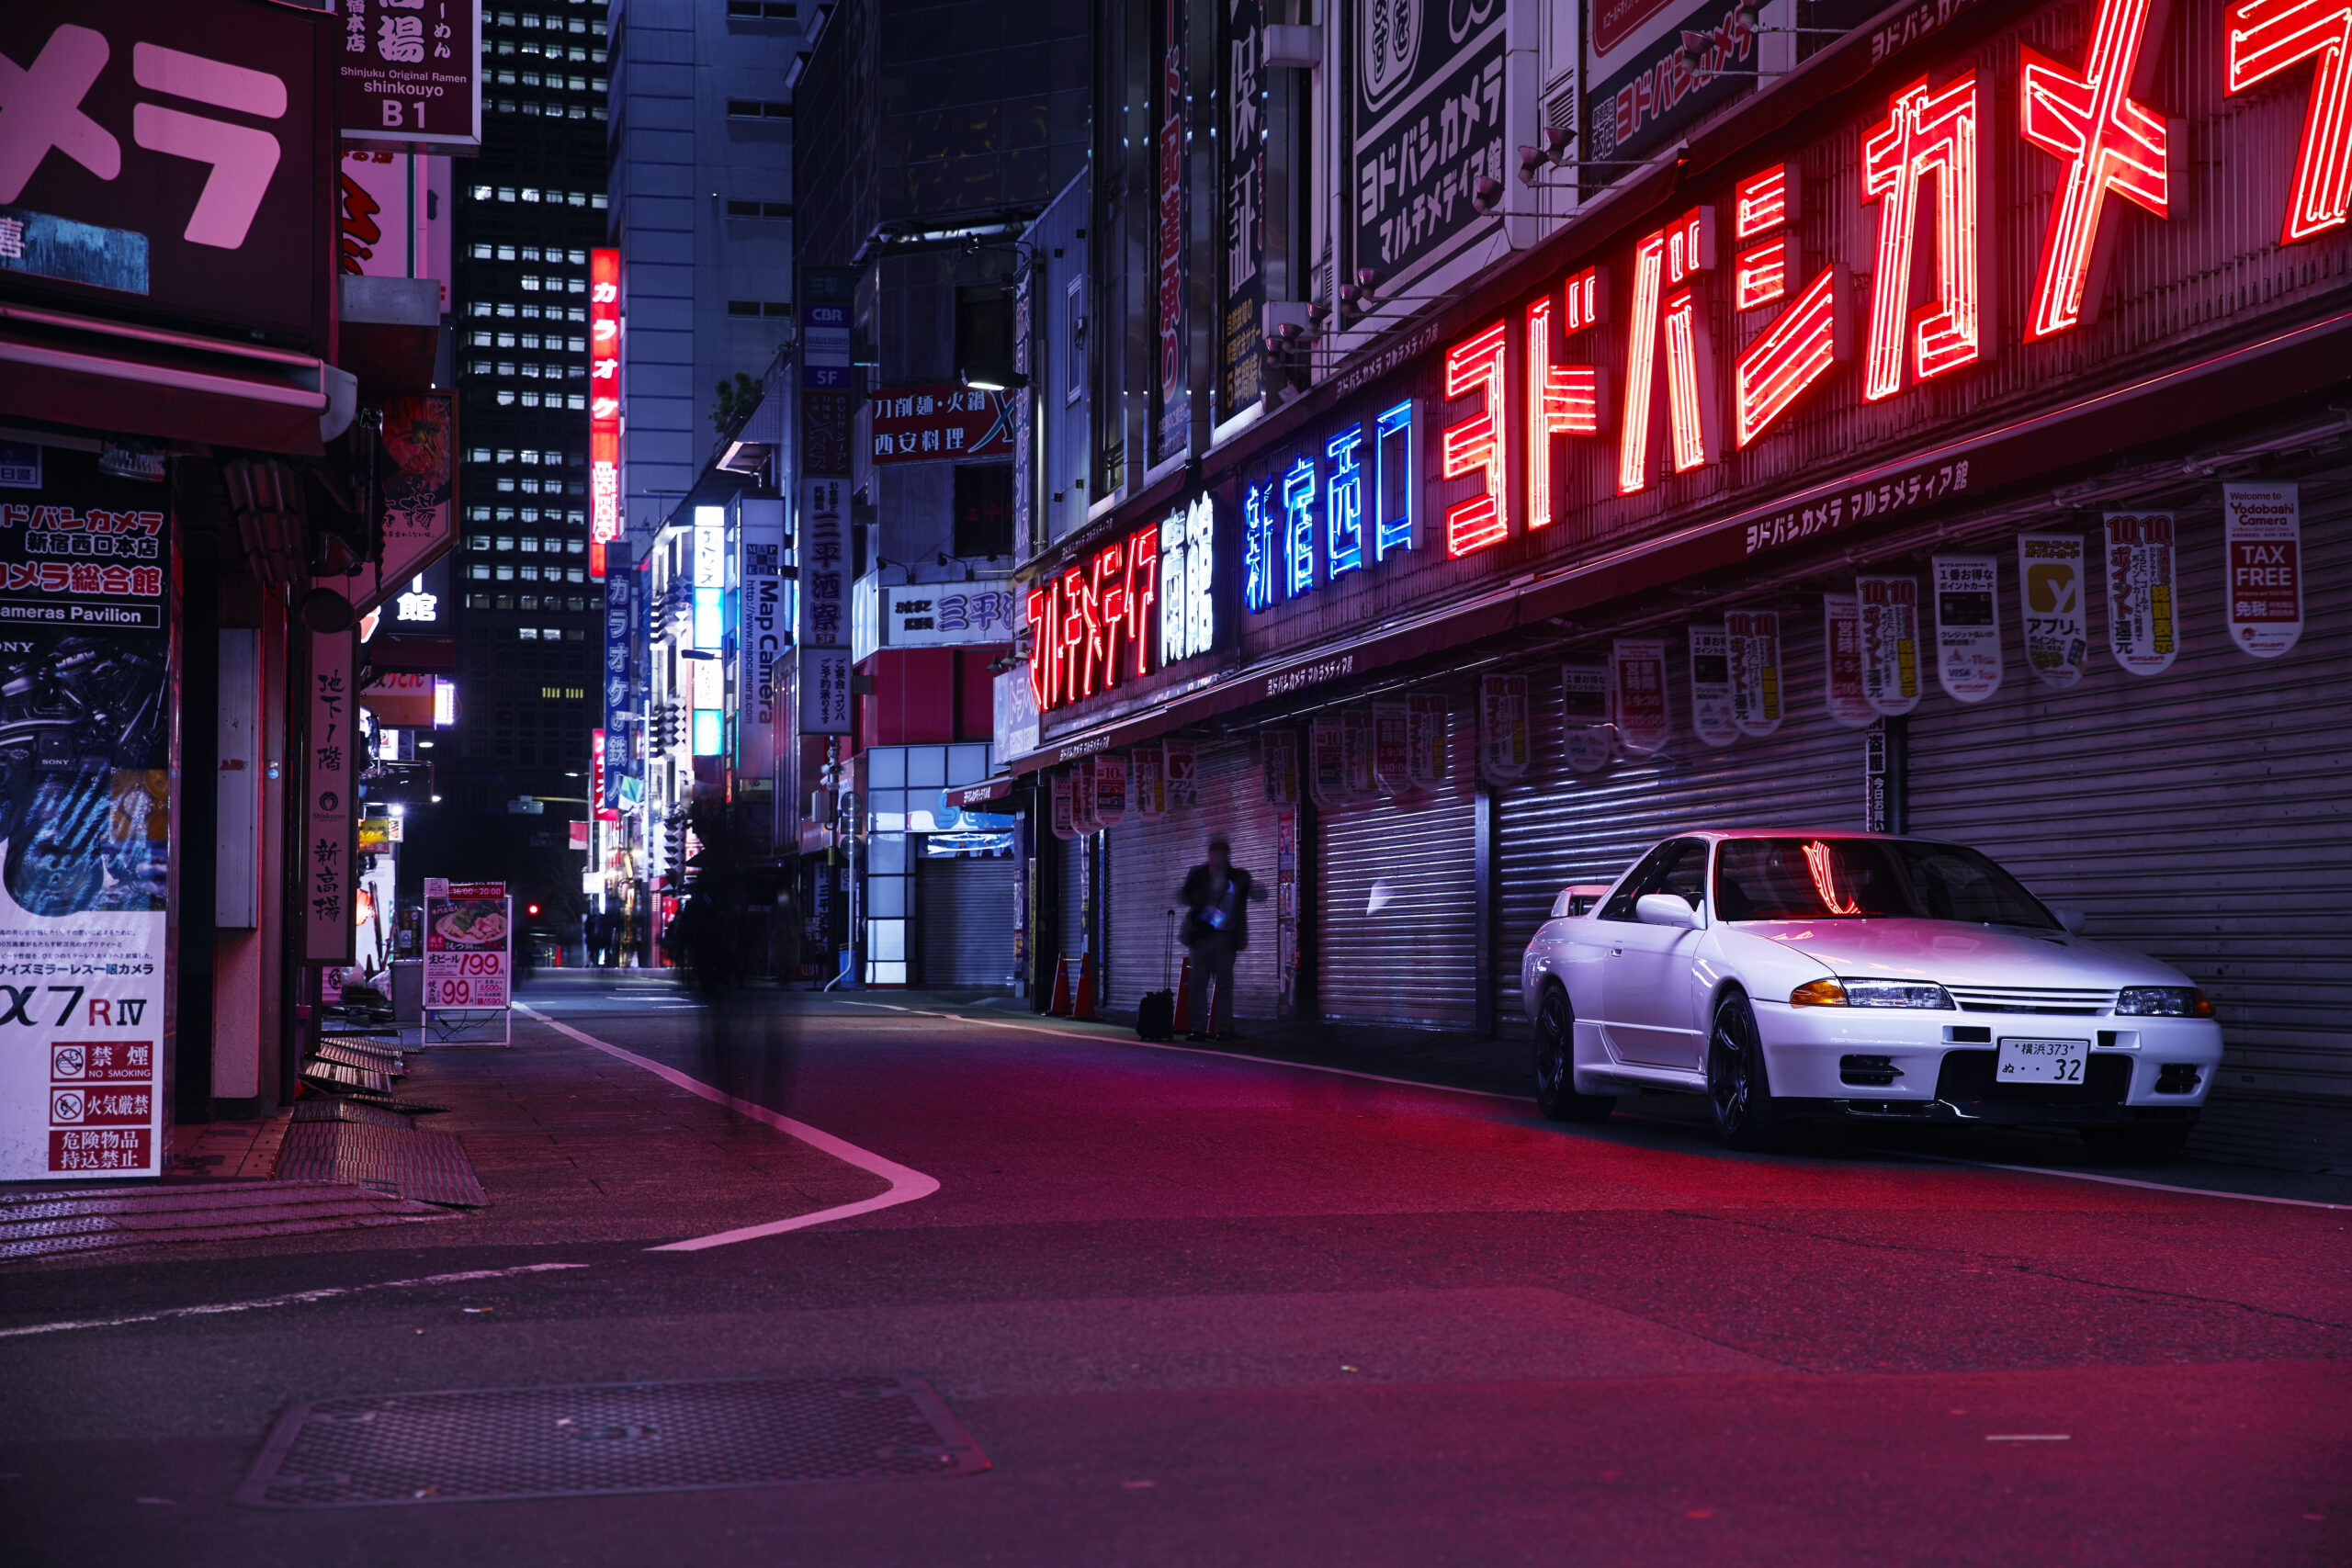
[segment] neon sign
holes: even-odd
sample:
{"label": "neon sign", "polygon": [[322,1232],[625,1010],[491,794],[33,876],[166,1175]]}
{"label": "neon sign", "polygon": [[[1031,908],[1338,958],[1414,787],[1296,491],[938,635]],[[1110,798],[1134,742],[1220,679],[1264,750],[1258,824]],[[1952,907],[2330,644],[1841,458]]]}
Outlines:
{"label": "neon sign", "polygon": [[[1938,91],[1923,77],[1894,94],[1886,120],[1866,130],[1861,160],[1863,196],[1880,207],[1863,389],[1865,400],[1883,400],[1905,389],[1905,348],[1912,348],[1916,378],[1924,381],[1974,361],[1981,353],[1978,147],[1979,97],[1973,69]],[[1910,308],[1911,276],[1922,185],[1932,177],[1937,194],[1933,215],[1937,269],[1934,304],[1915,313]]]}
{"label": "neon sign", "polygon": [[[1834,265],[1824,267],[1778,321],[1743,352],[1735,364],[1733,392],[1735,446],[1745,450],[1808,389],[1848,356],[1842,272]],[[1801,186],[1795,166],[1784,163],[1740,183],[1734,190],[1735,239],[1747,245],[1734,264],[1735,309],[1744,311],[1771,304],[1785,296],[1796,240],[1784,231],[1798,216]]]}
{"label": "neon sign", "polygon": [[1252,614],[1270,608],[1275,598],[1273,525],[1269,505],[1271,482],[1261,481],[1246,487],[1242,511],[1243,548],[1242,552],[1244,609]]}
{"label": "neon sign", "polygon": [[1700,313],[1696,279],[1716,267],[1713,209],[1699,208],[1638,243],[1634,248],[1633,297],[1626,342],[1623,413],[1621,426],[1617,485],[1619,494],[1636,494],[1649,484],[1651,419],[1658,349],[1665,349],[1669,458],[1676,472],[1684,472],[1714,459],[1718,450],[1714,400],[1701,390],[1713,381],[1711,334]]}
{"label": "neon sign", "polygon": [[2280,243],[2292,244],[2345,224],[2352,199],[2352,4],[2345,0],[2239,0],[2226,12],[2226,91],[2240,94],[2309,60],[2317,61]]}
{"label": "neon sign", "polygon": [[1344,572],[1360,570],[1363,565],[1362,476],[1356,454],[1363,440],[1363,425],[1352,425],[1328,442],[1324,453],[1333,467],[1327,492],[1326,564],[1329,579],[1335,580]]}
{"label": "neon sign", "polygon": [[1477,412],[1445,428],[1441,438],[1441,475],[1449,479],[1477,474],[1484,478],[1482,492],[1448,508],[1445,516],[1447,555],[1455,558],[1495,544],[1507,536],[1509,525],[1504,426],[1508,379],[1505,370],[1508,321],[1501,321],[1448,351],[1444,360],[1444,394],[1450,400],[1483,392],[1484,407]]}
{"label": "neon sign", "polygon": [[[1421,402],[1408,399],[1363,422],[1349,424],[1316,446],[1295,453],[1271,475],[1241,484],[1240,553],[1242,602],[1245,611],[1255,615],[1366,567],[1367,549],[1374,564],[1417,547]],[[1499,466],[1487,471],[1499,479]]]}
{"label": "neon sign", "polygon": [[1282,496],[1283,511],[1283,551],[1285,597],[1295,598],[1314,588],[1316,581],[1316,535],[1314,511],[1317,487],[1317,466],[1310,456],[1301,455],[1283,477]]}
{"label": "neon sign", "polygon": [[1156,624],[1163,624],[1162,526],[1139,529],[1029,592],[1025,604],[1034,638],[1029,672],[1032,693],[1042,712],[1108,690],[1128,678],[1148,675],[1153,667],[1148,637]]}
{"label": "neon sign", "polygon": [[[1553,301],[1548,293],[1531,304],[1526,314],[1528,443],[1528,526],[1531,531],[1546,527],[1554,521],[1552,438],[1560,435],[1594,435],[1600,432],[1600,373],[1595,366],[1554,364]],[[1580,282],[1571,279],[1565,291],[1569,303],[1561,319],[1568,333],[1577,329],[1566,324],[1589,319],[1589,299],[1579,299]],[[1597,275],[1585,280],[1584,288],[1597,288]]]}
{"label": "neon sign", "polygon": [[616,249],[597,249],[591,252],[589,322],[591,575],[602,577],[605,545],[622,534],[616,470],[620,428],[618,385],[620,323],[618,305],[619,262]]}
{"label": "neon sign", "polygon": [[1382,412],[1374,420],[1376,457],[1375,560],[1385,561],[1392,552],[1413,549],[1418,545],[1418,474],[1414,466],[1420,444],[1420,403],[1410,399]]}

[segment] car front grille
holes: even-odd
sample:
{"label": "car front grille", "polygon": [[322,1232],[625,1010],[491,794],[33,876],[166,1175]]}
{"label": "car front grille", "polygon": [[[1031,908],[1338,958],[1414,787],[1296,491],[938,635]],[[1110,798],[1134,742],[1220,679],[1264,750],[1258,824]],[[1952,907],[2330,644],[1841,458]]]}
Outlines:
{"label": "car front grille", "polygon": [[1963,1011],[2073,1016],[2096,1016],[2111,1010],[2117,993],[2110,989],[2007,987],[1976,987],[1947,986],[1947,989]]}

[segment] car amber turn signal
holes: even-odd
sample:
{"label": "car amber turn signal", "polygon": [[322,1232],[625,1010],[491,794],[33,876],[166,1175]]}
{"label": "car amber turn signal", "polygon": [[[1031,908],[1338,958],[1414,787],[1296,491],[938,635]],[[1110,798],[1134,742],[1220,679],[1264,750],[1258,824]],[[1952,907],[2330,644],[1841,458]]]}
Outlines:
{"label": "car amber turn signal", "polygon": [[1790,1003],[1791,1007],[1832,1006],[1848,1006],[1847,993],[1841,982],[1834,978],[1822,978],[1801,985],[1791,993]]}

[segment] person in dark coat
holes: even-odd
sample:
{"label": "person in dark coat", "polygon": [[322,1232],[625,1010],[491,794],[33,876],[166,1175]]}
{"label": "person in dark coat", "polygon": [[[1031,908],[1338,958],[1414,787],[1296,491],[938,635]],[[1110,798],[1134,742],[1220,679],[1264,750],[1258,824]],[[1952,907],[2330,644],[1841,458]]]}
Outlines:
{"label": "person in dark coat", "polygon": [[[1223,837],[1212,837],[1207,845],[1208,861],[1191,869],[1178,895],[1187,908],[1182,937],[1193,960],[1190,1040],[1236,1038],[1231,996],[1235,955],[1248,945],[1248,904],[1265,901],[1266,891],[1247,870],[1230,864],[1230,846]],[[1210,1014],[1212,981],[1214,985],[1214,1019]]]}

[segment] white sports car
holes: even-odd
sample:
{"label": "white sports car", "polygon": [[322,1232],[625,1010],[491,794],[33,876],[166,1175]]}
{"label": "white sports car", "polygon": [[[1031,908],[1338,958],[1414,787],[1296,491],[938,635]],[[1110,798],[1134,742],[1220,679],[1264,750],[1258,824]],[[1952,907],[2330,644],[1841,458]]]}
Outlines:
{"label": "white sports car", "polygon": [[1649,851],[1587,914],[1568,915],[1566,893],[1522,957],[1522,1003],[1534,1029],[1539,1107],[1553,1120],[1602,1121],[1621,1091],[1704,1093],[1729,1146],[1759,1147],[1786,1122],[1827,1117],[2074,1125],[2103,1159],[2169,1158],[2184,1145],[2222,1054],[2210,1000],[2182,974],[2150,958],[2084,941],[2080,915],[2047,908],[1988,858],[1964,846],[1902,836],[1772,829],[1683,833]]}

